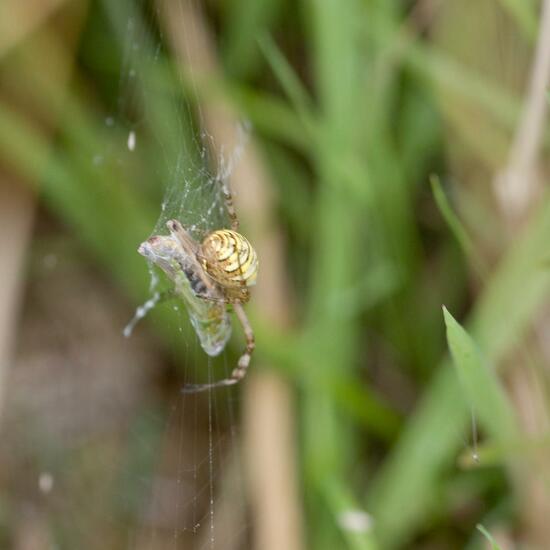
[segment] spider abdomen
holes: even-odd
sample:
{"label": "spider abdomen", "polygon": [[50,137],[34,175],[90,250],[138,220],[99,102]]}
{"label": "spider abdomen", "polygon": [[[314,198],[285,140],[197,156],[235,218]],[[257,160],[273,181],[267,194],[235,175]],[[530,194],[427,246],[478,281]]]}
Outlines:
{"label": "spider abdomen", "polygon": [[253,286],[256,282],[258,267],[258,260],[256,252],[248,240],[242,235],[232,230],[222,229],[213,232],[206,236],[201,245],[202,265],[207,274],[219,284],[227,288],[239,288]]}

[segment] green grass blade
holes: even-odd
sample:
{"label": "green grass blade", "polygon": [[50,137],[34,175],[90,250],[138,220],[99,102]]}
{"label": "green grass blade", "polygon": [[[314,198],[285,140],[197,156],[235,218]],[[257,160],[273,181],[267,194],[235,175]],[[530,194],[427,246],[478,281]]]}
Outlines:
{"label": "green grass blade", "polygon": [[282,141],[289,146],[307,156],[312,156],[312,143],[305,130],[303,122],[299,116],[285,100],[262,91],[244,87],[232,87],[231,94],[233,99],[240,109],[252,123],[255,129],[261,134],[273,139]]}
{"label": "green grass blade", "polygon": [[257,46],[257,37],[259,33],[266,32],[277,20],[283,10],[282,2],[275,0],[266,0],[259,2],[249,2],[245,0],[237,0],[225,3],[224,8],[226,12],[225,17],[226,24],[223,39],[224,47],[222,51],[223,58],[227,73],[232,77],[247,78],[256,73],[260,65],[261,59]]}
{"label": "green grass blade", "polygon": [[476,525],[476,529],[482,533],[486,539],[490,542],[492,550],[501,550],[501,547],[497,544],[495,540],[489,532],[480,524]]}
{"label": "green grass blade", "polygon": [[314,136],[313,106],[309,95],[293,69],[287,61],[273,40],[268,34],[265,34],[257,40],[260,47],[281,85],[297,112],[308,131]]}
{"label": "green grass blade", "polygon": [[[423,398],[371,487],[369,499],[379,533],[388,548],[403,543],[427,517],[436,496],[437,478],[455,459],[462,442],[462,435],[469,421],[470,412],[463,399],[456,399],[456,376],[449,361],[444,361],[437,370],[434,378],[424,391]],[[540,199],[540,206],[501,264],[478,301],[472,320],[472,333],[485,351],[487,359],[495,364],[520,341],[531,320],[543,303],[543,298],[550,289],[550,275],[540,264],[546,252],[550,231],[550,201],[548,195]],[[414,501],[414,508],[405,504]]]}
{"label": "green grass blade", "polygon": [[490,436],[501,442],[511,441],[518,436],[517,424],[513,408],[509,401],[494,372],[485,364],[477,347],[472,338],[454,318],[444,306],[443,311],[447,334],[449,349],[468,403],[473,409],[475,415]]}
{"label": "green grass blade", "polygon": [[444,219],[460,247],[466,256],[470,261],[477,274],[483,279],[487,271],[476,251],[473,242],[465,228],[451,206],[443,190],[439,177],[436,175],[431,175],[430,181],[432,192],[437,205]]}

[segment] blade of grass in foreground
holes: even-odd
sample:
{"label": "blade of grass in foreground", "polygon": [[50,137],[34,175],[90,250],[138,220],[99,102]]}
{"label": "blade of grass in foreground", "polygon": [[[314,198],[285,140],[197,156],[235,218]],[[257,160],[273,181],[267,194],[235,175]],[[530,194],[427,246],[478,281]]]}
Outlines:
{"label": "blade of grass in foreground", "polygon": [[[447,360],[437,368],[433,381],[427,388],[414,414],[371,487],[368,510],[374,515],[376,529],[386,548],[394,547],[405,542],[426,518],[436,496],[443,471],[452,464],[461,445],[461,435],[469,420],[469,411],[464,401],[456,398],[456,376]],[[541,198],[539,210],[532,217],[523,234],[519,236],[490,281],[476,305],[471,326],[473,335],[485,351],[487,359],[495,365],[519,343],[528,325],[543,303],[543,298],[550,289],[550,274],[542,266],[550,230],[550,203],[548,195]]]}
{"label": "blade of grass in foreground", "polygon": [[447,332],[447,339],[452,358],[455,366],[468,403],[472,408],[474,413],[490,436],[501,443],[513,441],[518,438],[519,433],[513,409],[494,372],[490,370],[484,362],[474,341],[463,328],[444,306],[443,311]]}

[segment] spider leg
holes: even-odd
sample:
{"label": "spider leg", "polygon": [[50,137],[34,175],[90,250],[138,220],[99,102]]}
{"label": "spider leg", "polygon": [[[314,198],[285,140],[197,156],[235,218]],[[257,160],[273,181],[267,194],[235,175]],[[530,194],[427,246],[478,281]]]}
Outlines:
{"label": "spider leg", "polygon": [[[225,288],[225,301],[231,303],[244,332],[246,343],[245,349],[238,361],[237,366],[232,372],[230,377],[212,383],[200,384],[188,384],[181,389],[182,393],[196,393],[209,390],[220,387],[235,385],[245,377],[250,363],[252,354],[255,348],[255,337],[251,326],[242,304],[249,300],[249,293],[246,282],[243,278],[243,272],[239,254],[237,254],[238,268],[241,278],[239,285],[240,296],[235,295],[236,292],[230,293],[228,288]],[[239,224],[233,201],[233,197],[227,183],[222,180],[221,185],[224,197],[226,209],[232,230],[238,232]],[[195,256],[200,265],[209,260],[199,250],[195,252]],[[202,298],[212,300],[212,296],[201,296]]]}
{"label": "spider leg", "polygon": [[252,354],[255,348],[255,337],[250,323],[241,303],[236,303],[232,305],[235,313],[243,329],[245,335],[246,347],[244,352],[239,359],[237,368],[232,372],[232,378],[235,377],[239,380],[245,377],[251,358]]}
{"label": "spider leg", "polygon": [[233,196],[227,182],[222,182],[222,191],[224,198],[226,209],[230,222],[232,230],[238,232],[239,226],[239,220],[238,220],[233,200]]}
{"label": "spider leg", "polygon": [[235,313],[243,329],[245,335],[246,343],[245,351],[241,356],[238,361],[237,367],[232,372],[230,377],[216,382],[204,384],[188,384],[181,389],[182,393],[195,393],[204,391],[219,387],[230,386],[236,384],[246,376],[250,362],[252,354],[255,348],[255,337],[251,326],[243,307],[240,303],[234,303],[233,306]]}

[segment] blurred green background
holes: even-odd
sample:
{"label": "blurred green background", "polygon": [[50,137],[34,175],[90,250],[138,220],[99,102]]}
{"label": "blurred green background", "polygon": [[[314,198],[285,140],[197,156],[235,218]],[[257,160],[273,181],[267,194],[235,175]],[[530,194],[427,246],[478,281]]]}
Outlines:
{"label": "blurred green background", "polygon": [[[550,201],[544,185],[547,173],[546,89],[550,71],[550,3],[520,0],[382,0],[228,1],[46,0],[40,3],[5,0],[0,7],[0,304],[0,488],[0,548],[171,548],[270,549],[521,548],[550,548],[550,480],[548,379],[550,314],[546,298],[549,286]],[[201,135],[214,144],[213,158],[238,146],[238,121],[249,121],[251,130],[231,179],[243,232],[257,245],[261,266],[259,286],[248,309],[258,342],[249,377],[233,390],[179,397],[184,380],[222,377],[236,361],[244,339],[238,333],[220,359],[210,361],[200,350],[181,306],[159,305],[128,340],[121,330],[149,293],[150,273],[136,246],[161,227],[161,203],[202,216],[209,206],[202,170],[213,170],[201,155]]]}

